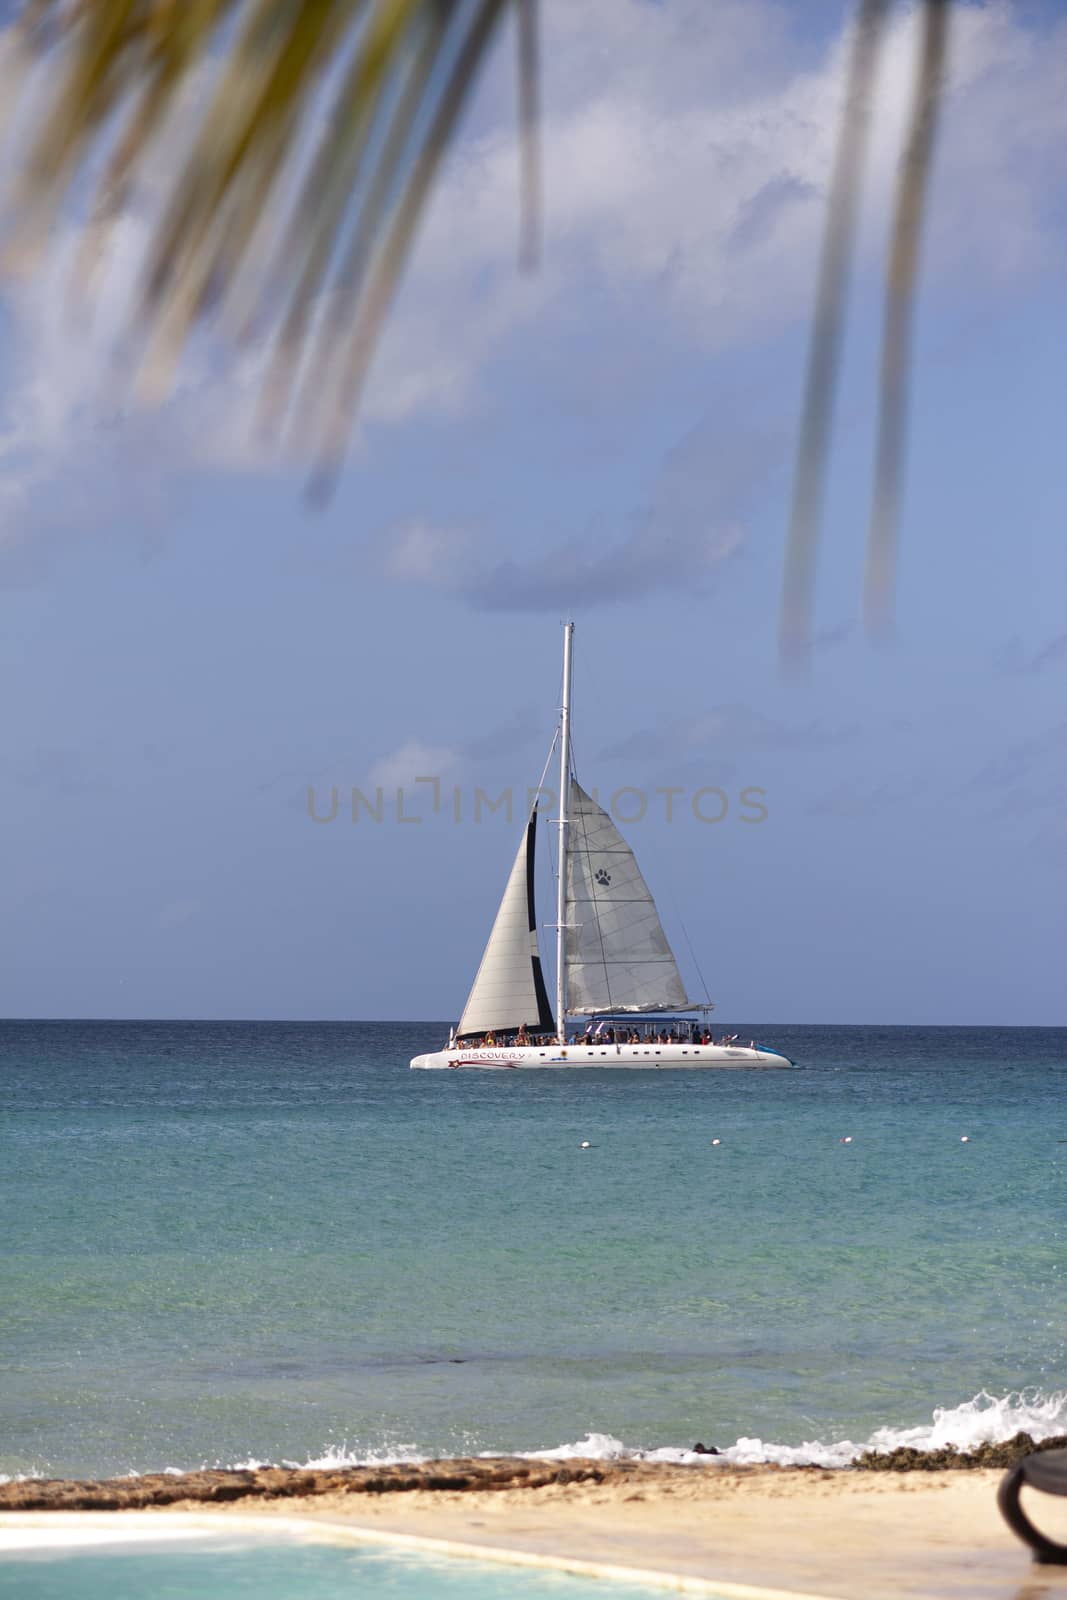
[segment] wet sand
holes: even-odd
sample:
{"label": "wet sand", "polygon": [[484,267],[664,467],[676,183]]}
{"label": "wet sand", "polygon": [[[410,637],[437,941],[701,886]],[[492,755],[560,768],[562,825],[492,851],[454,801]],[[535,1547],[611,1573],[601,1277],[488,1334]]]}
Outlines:
{"label": "wet sand", "polygon": [[[162,1516],[194,1510],[200,1518],[292,1519],[378,1535],[402,1535],[495,1554],[509,1551],[586,1563],[845,1600],[881,1600],[885,1597],[971,1597],[986,1600],[1067,1600],[1067,1569],[1037,1567],[1001,1520],[994,1502],[999,1470],[878,1474],[771,1468],[681,1467],[626,1463],[606,1472],[604,1463],[578,1461],[537,1470],[518,1488],[503,1464],[481,1463],[487,1483],[458,1489],[417,1487],[419,1475],[375,1489],[372,1475],[331,1486],[317,1478],[315,1494],[300,1495],[298,1482],[288,1481],[280,1495],[174,1502]],[[1067,1501],[1035,1497],[1031,1513],[1052,1535],[1067,1539]],[[0,1530],[32,1520],[24,1511],[0,1513]],[[136,1509],[115,1509],[104,1521],[161,1515]],[[55,1511],[33,1512],[32,1521],[55,1526]],[[423,1484],[428,1474],[449,1464],[421,1469]]]}

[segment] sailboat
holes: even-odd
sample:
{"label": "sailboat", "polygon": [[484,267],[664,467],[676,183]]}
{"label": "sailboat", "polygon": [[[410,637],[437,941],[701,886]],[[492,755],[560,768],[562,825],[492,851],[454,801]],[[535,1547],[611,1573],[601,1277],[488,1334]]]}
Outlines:
{"label": "sailboat", "polygon": [[559,779],[555,1010],[550,1004],[540,953],[535,900],[535,862],[539,812],[536,801],[530,812],[493,926],[464,1009],[444,1049],[415,1056],[409,1065],[416,1069],[615,1068],[790,1068],[794,1063],[782,1053],[755,1041],[743,1044],[735,1036],[713,1040],[707,1022],[693,1019],[713,1007],[691,1002],[650,893],[632,851],[609,815],[574,777],[570,737],[573,622],[564,625],[563,688],[558,729]]}

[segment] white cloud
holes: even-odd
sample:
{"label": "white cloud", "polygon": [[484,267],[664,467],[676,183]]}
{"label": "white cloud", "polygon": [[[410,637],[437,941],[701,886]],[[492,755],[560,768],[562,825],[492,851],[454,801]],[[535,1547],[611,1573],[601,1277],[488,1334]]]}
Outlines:
{"label": "white cloud", "polygon": [[861,727],[853,722],[831,724],[821,720],[800,723],[773,716],[745,703],[717,705],[697,716],[665,723],[653,729],[636,730],[602,752],[602,759],[653,759],[672,752],[678,755],[708,750],[729,756],[762,751],[806,751],[827,749],[850,743],[860,736]]}
{"label": "white cloud", "polygon": [[[824,195],[840,107],[844,38],[821,45],[799,36],[799,9],[767,0],[582,0],[551,0],[545,9],[545,258],[540,274],[523,280],[515,269],[517,174],[510,67],[502,52],[470,130],[448,164],[373,371],[363,417],[373,428],[433,417],[456,418],[485,405],[486,371],[500,359],[543,360],[562,394],[574,378],[574,342],[600,321],[605,347],[656,335],[665,348],[714,350],[763,339],[808,313]],[[0,425],[0,543],[10,545],[41,518],[42,492],[61,477],[69,486],[59,513],[83,522],[87,502],[107,509],[136,482],[148,505],[168,479],[195,467],[267,470],[277,463],[277,450],[254,435],[254,398],[264,358],[262,346],[224,355],[204,340],[189,352],[168,405],[153,417],[132,409],[121,382],[121,338],[147,233],[150,206],[142,193],[119,224],[89,317],[82,306],[68,319],[62,280],[76,237],[69,228],[43,270],[11,289],[12,354]],[[945,109],[924,282],[956,282],[965,266],[968,294],[1061,263],[1066,115],[1067,24],[1033,26],[1005,1],[954,7],[951,89]],[[878,257],[915,60],[915,12],[907,9],[895,19],[884,60],[870,167],[866,261]],[[412,537],[396,560],[432,565],[429,543]]]}
{"label": "white cloud", "polygon": [[429,745],[415,738],[411,738],[395,750],[379,758],[370,769],[367,782],[372,787],[380,786],[385,790],[413,785],[418,777],[443,779],[453,772],[459,761],[458,751],[445,747]]}
{"label": "white cloud", "polygon": [[204,340],[190,351],[178,371],[172,393],[158,408],[137,404],[123,365],[123,343],[148,234],[147,218],[132,212],[118,221],[108,247],[83,292],[76,291],[71,267],[81,240],[76,228],[67,224],[33,274],[8,283],[7,298],[12,327],[8,377],[0,407],[0,548],[17,554],[24,543],[45,530],[57,534],[107,527],[120,511],[134,511],[145,528],[160,518],[176,479],[196,468],[271,470],[279,460],[276,447],[257,434],[254,411],[264,353],[253,348],[222,364]]}
{"label": "white cloud", "polygon": [[463,530],[436,527],[426,520],[416,519],[388,531],[385,540],[384,572],[388,577],[402,581],[414,581],[439,587],[453,587],[472,544],[471,535]]}
{"label": "white cloud", "polygon": [[[511,122],[465,142],[450,162],[418,250],[414,272],[369,396],[369,414],[400,416],[406,401],[446,407],[472,403],[478,373],[506,339],[536,323],[538,340],[557,343],[563,366],[571,364],[568,317],[606,305],[634,323],[708,350],[766,337],[810,310],[815,258],[840,109],[847,40],[841,35],[817,59],[786,28],[796,11],[757,0],[652,5],[643,0],[558,1],[545,7],[545,259],[536,295],[516,292],[514,257],[517,158]],[[966,262],[968,292],[1063,259],[1064,239],[1055,212],[1065,181],[1067,22],[1053,29],[1030,28],[1011,6],[995,3],[954,7],[952,67],[937,159],[925,282],[954,278]],[[917,37],[916,12],[908,8],[892,24],[882,62],[868,174],[864,259],[880,270],[884,231],[911,96]],[[432,308],[434,326],[426,345],[407,342],[407,326],[421,325],[422,307]],[[445,379],[418,392],[421,350],[427,371]]]}
{"label": "white cloud", "polygon": [[420,519],[382,532],[382,570],[396,581],[416,582],[457,593],[478,609],[501,611],[558,611],[561,592],[584,609],[650,595],[678,586],[698,593],[745,544],[745,521],[752,499],[782,459],[783,442],[734,413],[727,421],[713,413],[691,430],[665,457],[642,510],[625,530],[602,535],[591,530],[525,553],[503,557],[487,536],[440,529]]}

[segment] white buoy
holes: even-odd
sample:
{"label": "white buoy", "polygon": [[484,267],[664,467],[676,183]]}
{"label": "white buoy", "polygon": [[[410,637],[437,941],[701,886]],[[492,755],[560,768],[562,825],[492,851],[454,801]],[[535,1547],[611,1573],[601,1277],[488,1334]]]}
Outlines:
{"label": "white buoy", "polygon": [[969,1142],[969,1136],[963,1135],[960,1142]]}
{"label": "white buoy", "polygon": [[587,1140],[581,1142],[580,1148],[585,1149],[591,1148],[591,1142]]}
{"label": "white buoy", "polygon": [[721,1140],[718,1138],[714,1138],[711,1142],[713,1146],[718,1146],[721,1144]]}
{"label": "white buoy", "polygon": [[852,1142],[852,1136],[844,1136],[839,1142],[847,1144]]}

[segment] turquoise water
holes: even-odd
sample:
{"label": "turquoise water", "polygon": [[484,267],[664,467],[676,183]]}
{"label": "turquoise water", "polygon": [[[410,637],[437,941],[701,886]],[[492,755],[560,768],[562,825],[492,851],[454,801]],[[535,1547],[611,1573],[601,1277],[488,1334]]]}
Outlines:
{"label": "turquoise water", "polygon": [[0,1556],[0,1600],[158,1600],[238,1600],[245,1595],[260,1600],[353,1600],[464,1600],[590,1600],[610,1594],[616,1600],[663,1600],[665,1589],[638,1583],[604,1583],[599,1580],[464,1560],[446,1560],[325,1545],[243,1544],[235,1541],[222,1548],[166,1545],[128,1550]]}
{"label": "turquoise water", "polygon": [[1013,1431],[1021,1419],[1045,1431],[1067,1430],[1064,1180],[1067,1175],[1067,1030],[736,1028],[782,1046],[804,1069],[790,1073],[410,1073],[407,1059],[445,1036],[440,1025],[0,1023],[0,1472],[87,1475],[256,1461],[313,1461],[559,1448],[683,1450],[699,1439],[746,1458],[808,1445],[807,1458],[838,1460],[876,1433],[925,1438],[940,1407],[939,1437]]}

